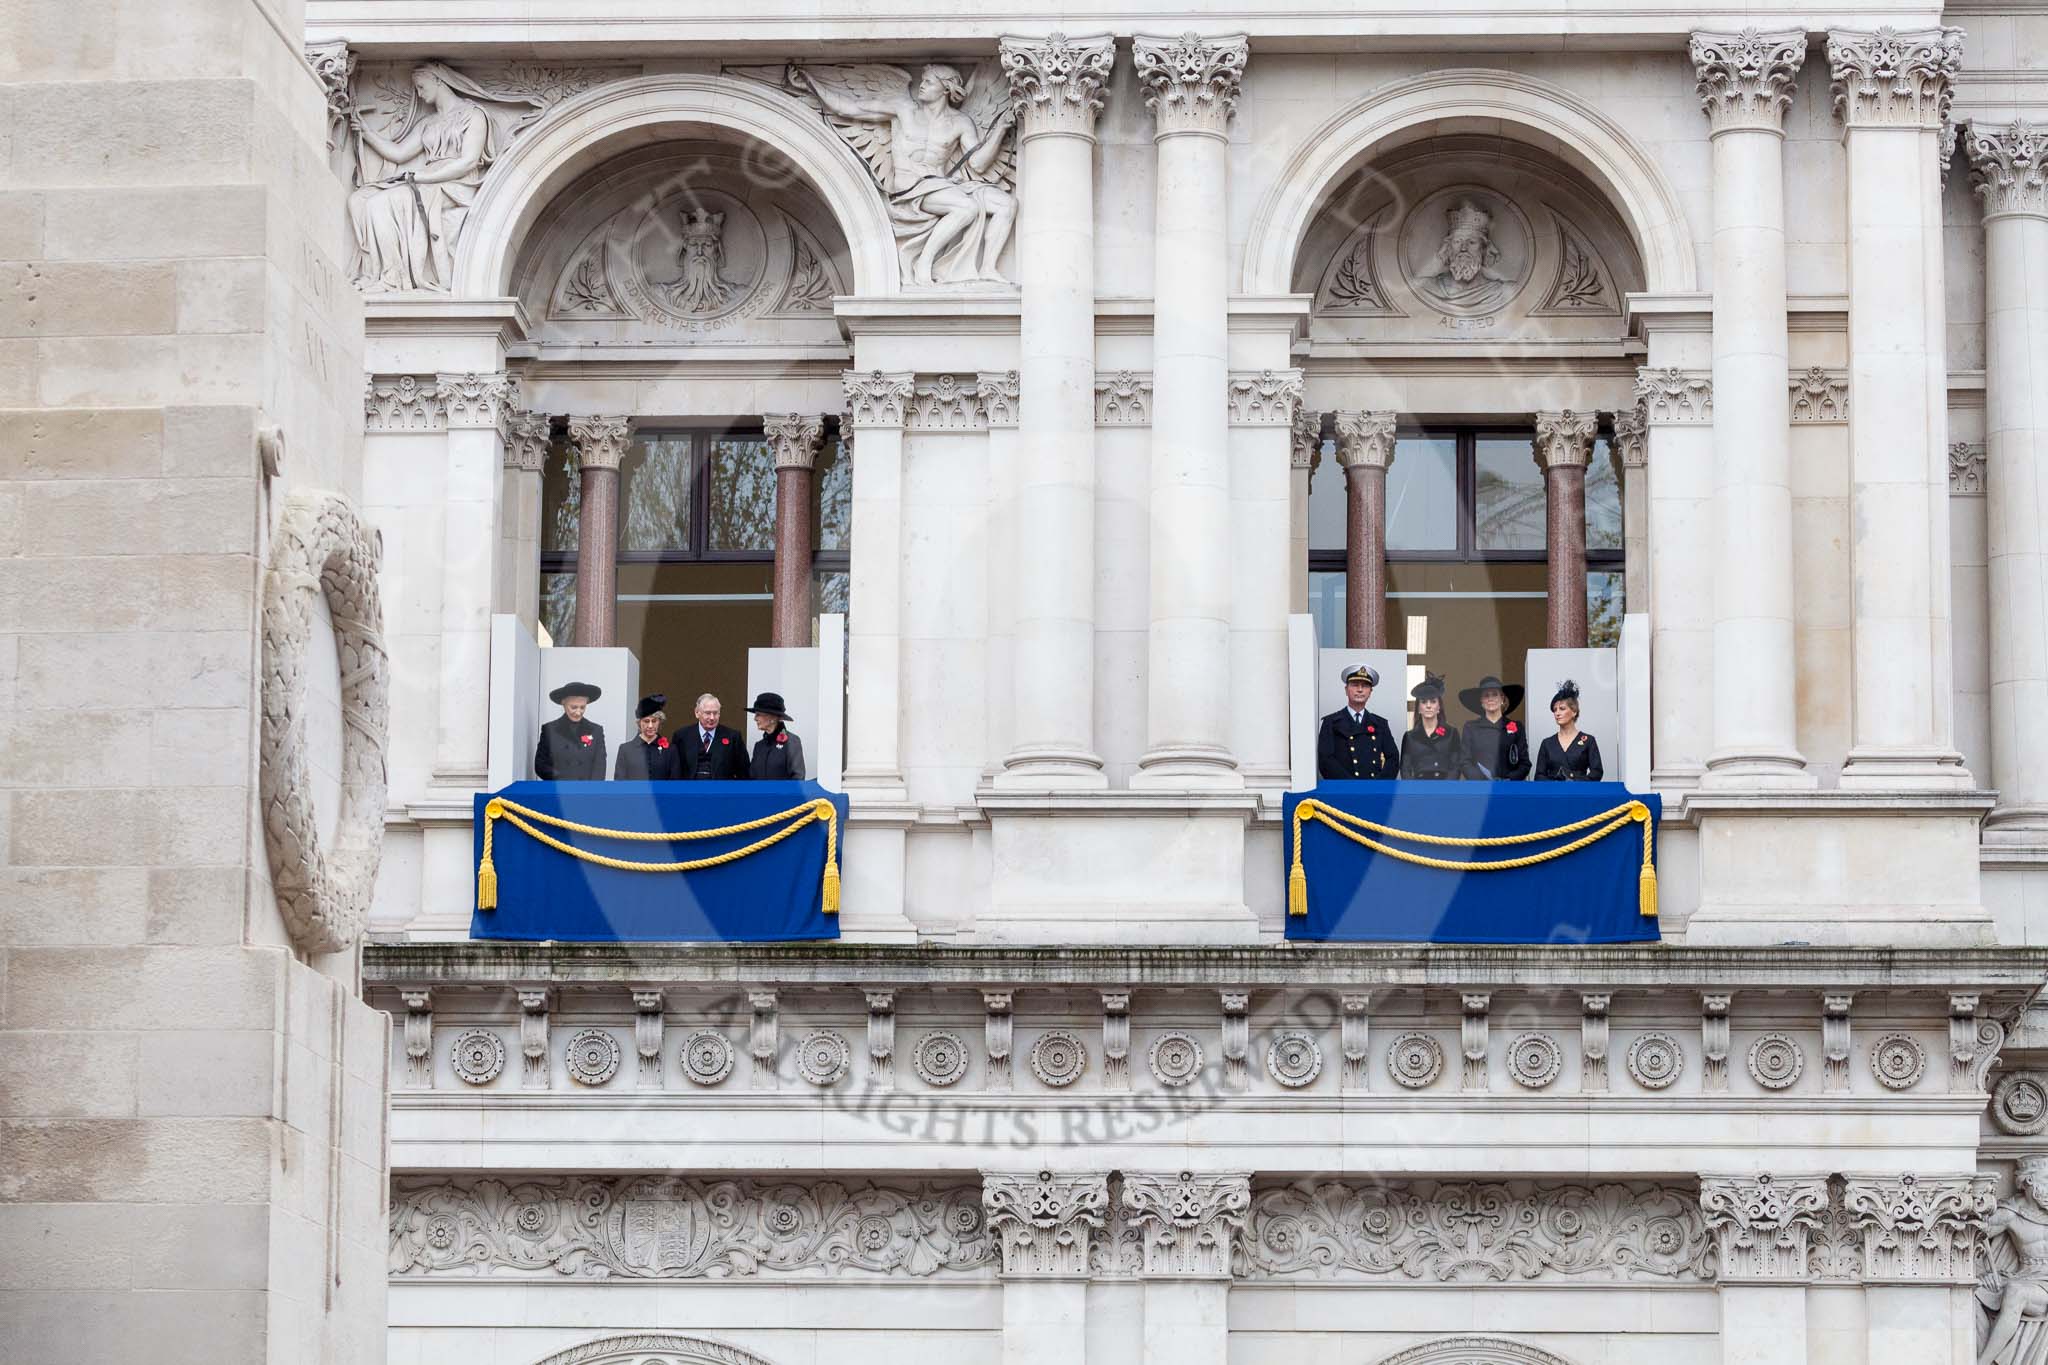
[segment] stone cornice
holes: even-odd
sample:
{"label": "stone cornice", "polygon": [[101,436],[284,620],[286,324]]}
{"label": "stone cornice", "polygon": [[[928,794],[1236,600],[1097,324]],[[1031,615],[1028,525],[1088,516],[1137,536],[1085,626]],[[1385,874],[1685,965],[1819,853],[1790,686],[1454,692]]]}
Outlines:
{"label": "stone cornice", "polygon": [[1153,111],[1159,137],[1193,132],[1223,137],[1238,97],[1248,57],[1248,38],[1243,34],[1211,36],[1190,33],[1174,37],[1139,34],[1133,38],[1134,66],[1145,93],[1145,104]]}
{"label": "stone cornice", "polygon": [[1986,220],[2008,215],[2048,217],[2048,137],[2040,126],[2017,119],[2003,127],[1989,126],[1972,119],[1963,134],[1964,148],[1971,166],[1973,188],[1981,200]]}
{"label": "stone cornice", "polygon": [[1022,139],[1049,133],[1093,138],[1096,114],[1105,106],[1104,90],[1114,63],[1114,38],[1107,34],[1072,37],[1055,32],[1040,40],[1006,36],[1000,39],[1000,63],[1009,83],[1012,105],[1018,114]]}
{"label": "stone cornice", "polygon": [[1339,466],[1347,470],[1354,468],[1387,468],[1393,461],[1396,438],[1397,413],[1384,411],[1341,411],[1335,414],[1336,456]]}
{"label": "stone cornice", "polygon": [[1831,88],[1836,114],[1850,127],[1907,126],[1940,129],[1947,123],[1953,96],[1954,80],[1962,65],[1964,30],[1951,27],[1899,31],[1887,26],[1872,31],[1830,30],[1826,46],[1832,78]]}
{"label": "stone cornice", "polygon": [[1536,435],[1532,445],[1532,456],[1538,468],[1547,471],[1558,468],[1585,467],[1590,461],[1592,446],[1598,432],[1598,414],[1593,412],[1581,412],[1569,409],[1536,413]]}
{"label": "stone cornice", "polygon": [[578,452],[580,467],[584,469],[618,469],[631,442],[630,417],[623,415],[602,415],[598,416],[571,416],[569,426],[570,437]]}
{"label": "stone cornice", "polygon": [[1698,95],[1714,132],[1745,129],[1780,132],[1807,49],[1804,30],[1763,32],[1751,27],[1736,33],[1694,32],[1690,42],[1690,55],[1695,66]]}
{"label": "stone cornice", "polygon": [[813,469],[823,433],[823,419],[817,415],[790,413],[763,416],[763,432],[774,453],[774,463],[777,470],[788,468],[807,470]]}

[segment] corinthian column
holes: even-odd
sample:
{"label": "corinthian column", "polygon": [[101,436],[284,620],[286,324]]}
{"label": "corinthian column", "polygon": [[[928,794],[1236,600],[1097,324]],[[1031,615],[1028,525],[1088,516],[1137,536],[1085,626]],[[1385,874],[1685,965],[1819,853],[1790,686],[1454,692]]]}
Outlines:
{"label": "corinthian column", "polygon": [[1019,538],[1015,630],[1017,672],[1014,743],[997,784],[1033,788],[1106,786],[1094,744],[1094,377],[1093,180],[1094,126],[1115,49],[1110,35],[1071,39],[1056,33],[1044,39],[1002,38],[999,52],[1020,126],[1018,268],[1021,291],[1017,519],[1032,535]]}
{"label": "corinthian column", "polygon": [[1947,478],[1945,321],[1939,183],[1952,81],[1962,61],[1960,29],[1833,31],[1827,40],[1836,109],[1844,121],[1848,187],[1852,622],[1851,737],[1841,781],[1844,787],[1954,789],[1971,785],[1954,745]]}
{"label": "corinthian column", "polygon": [[1806,1287],[1808,1276],[1808,1240],[1828,1212],[1828,1192],[1825,1177],[1777,1178],[1767,1174],[1752,1176],[1702,1176],[1700,1202],[1708,1229],[1717,1239],[1722,1359],[1747,1365],[1804,1365],[1807,1358]]}
{"label": "corinthian column", "polygon": [[911,372],[847,372],[843,377],[847,406],[846,425],[859,443],[853,469],[849,577],[847,742],[844,786],[886,797],[901,797],[900,718],[903,428],[914,385]]}
{"label": "corinthian column", "polygon": [[1230,1257],[1236,1234],[1244,1227],[1250,1203],[1249,1176],[1244,1173],[1202,1174],[1183,1172],[1173,1175],[1124,1173],[1121,1190],[1121,1209],[1143,1248],[1144,1365],[1226,1365],[1228,1334],[1226,1306],[1231,1279]]}
{"label": "corinthian column", "polygon": [[791,414],[763,417],[763,433],[773,449],[777,479],[771,645],[775,647],[802,647],[810,644],[812,601],[811,561],[813,556],[811,509],[814,464],[824,428],[821,417]]}
{"label": "corinthian column", "polygon": [[1999,804],[1987,820],[1987,837],[2000,842],[2048,842],[2048,734],[2041,722],[2048,706],[2048,548],[2043,529],[2048,523],[2048,282],[2041,273],[2048,262],[2048,137],[2040,127],[2017,121],[2003,129],[1971,123],[1964,141],[1984,210],[1986,273],[1987,556],[1989,565],[1991,766]]}
{"label": "corinthian column", "polygon": [[1162,38],[1140,34],[1133,39],[1134,62],[1155,120],[1156,157],[1153,417],[1151,429],[1147,748],[1132,786],[1241,786],[1243,781],[1230,748],[1230,559],[1216,550],[1229,542],[1227,213],[1226,209],[1227,129],[1249,53],[1246,36]]}
{"label": "corinthian column", "polygon": [[1974,1358],[1956,1350],[1953,1305],[1958,1298],[1966,1299],[1977,1283],[1977,1254],[1985,1223],[1997,1207],[1988,1178],[1969,1174],[1946,1176],[1851,1176],[1845,1178],[1841,1200],[1851,1226],[1860,1234],[1869,1359],[1891,1365],[1950,1365],[1954,1360]]}
{"label": "corinthian column", "polygon": [[614,646],[616,621],[616,565],[619,506],[619,468],[630,441],[630,422],[627,416],[571,417],[570,436],[579,453],[580,483],[575,644],[579,646]]}
{"label": "corinthian column", "polygon": [[1691,43],[1699,96],[1710,122],[1713,165],[1713,562],[1713,744],[1704,785],[1739,787],[1812,787],[1815,783],[1796,744],[1796,678],[1782,124],[1807,47],[1803,30],[1763,33],[1751,29],[1736,33],[1694,33]]}
{"label": "corinthian column", "polygon": [[1352,649],[1381,649],[1386,647],[1385,489],[1387,473],[1395,453],[1397,418],[1392,411],[1339,412],[1335,415],[1336,459],[1344,473],[1347,497],[1346,538],[1346,647]]}
{"label": "corinthian column", "polygon": [[1006,1365],[1049,1365],[1086,1359],[1086,1305],[1091,1237],[1103,1228],[1108,1209],[1107,1176],[1102,1172],[1059,1174],[1041,1173],[985,1173],[982,1198],[987,1225],[1000,1247],[1003,1288],[1003,1359]]}
{"label": "corinthian column", "polygon": [[1547,647],[1552,648],[1585,648],[1587,641],[1585,477],[1598,427],[1597,414],[1563,410],[1537,413],[1533,457],[1545,480],[1547,571]]}
{"label": "corinthian column", "polygon": [[434,780],[446,786],[482,788],[487,778],[488,708],[480,700],[488,695],[490,671],[490,623],[496,579],[493,572],[502,510],[502,475],[509,435],[508,421],[517,397],[517,379],[503,373],[439,374],[436,387],[447,412],[448,434],[444,479],[439,708]]}

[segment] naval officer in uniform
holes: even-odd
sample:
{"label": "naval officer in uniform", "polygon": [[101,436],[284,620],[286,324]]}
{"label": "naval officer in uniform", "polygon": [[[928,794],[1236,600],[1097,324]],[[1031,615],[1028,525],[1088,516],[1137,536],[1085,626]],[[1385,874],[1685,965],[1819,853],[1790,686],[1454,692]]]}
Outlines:
{"label": "naval officer in uniform", "polygon": [[563,715],[542,725],[533,765],[537,779],[549,781],[603,781],[606,774],[606,746],[603,728],[585,717],[587,706],[602,694],[598,686],[581,682],[569,682],[550,692],[550,700],[563,707]]}
{"label": "naval officer in uniform", "polygon": [[1365,708],[1380,679],[1376,670],[1362,663],[1347,668],[1343,675],[1347,705],[1323,718],[1317,741],[1318,778],[1325,780],[1359,780],[1394,779],[1400,772],[1400,755],[1387,720]]}

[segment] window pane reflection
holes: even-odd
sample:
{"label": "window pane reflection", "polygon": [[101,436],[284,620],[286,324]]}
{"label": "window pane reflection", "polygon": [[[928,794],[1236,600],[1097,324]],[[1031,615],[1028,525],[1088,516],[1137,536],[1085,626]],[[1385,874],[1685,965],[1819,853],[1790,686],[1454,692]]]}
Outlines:
{"label": "window pane reflection", "polygon": [[706,551],[773,551],[776,492],[776,477],[771,446],[763,439],[756,437],[721,437],[709,443],[710,511]]}
{"label": "window pane reflection", "polygon": [[1309,549],[1345,552],[1347,544],[1347,493],[1345,472],[1335,459],[1335,441],[1324,441],[1318,458],[1311,463],[1309,502]]}
{"label": "window pane reflection", "polygon": [[1595,443],[1585,485],[1586,542],[1589,551],[1604,550],[1620,550],[1624,548],[1621,486],[1619,476],[1618,457],[1607,438],[1601,437]]}
{"label": "window pane reflection", "polygon": [[621,463],[624,508],[620,540],[622,549],[632,551],[686,550],[690,548],[691,494],[691,438],[686,435],[655,435],[638,438]]}
{"label": "window pane reflection", "polygon": [[1310,572],[1307,610],[1313,616],[1319,648],[1340,648],[1346,644],[1346,575],[1342,572]]}
{"label": "window pane reflection", "polygon": [[1454,436],[1407,436],[1397,440],[1394,461],[1387,474],[1386,503],[1386,546],[1391,551],[1455,551],[1458,547],[1457,444]]}
{"label": "window pane reflection", "polygon": [[1587,592],[1588,646],[1596,648],[1619,646],[1624,608],[1624,572],[1618,568],[1611,570],[1593,570],[1588,573]]}
{"label": "window pane reflection", "polygon": [[554,441],[547,452],[543,478],[541,550],[554,552],[575,552],[578,546],[580,507],[580,458],[573,444],[564,439]]}
{"label": "window pane reflection", "polygon": [[574,630],[576,603],[576,574],[543,572],[541,579],[540,612],[541,623],[555,646],[575,645]]}
{"label": "window pane reflection", "polygon": [[1543,476],[1534,459],[1532,439],[1525,436],[1481,436],[1475,439],[1474,509],[1475,513],[1474,546],[1478,551],[1543,552],[1546,544],[1546,516]]}
{"label": "window pane reflection", "polygon": [[844,441],[828,441],[823,444],[815,465],[814,482],[817,501],[813,511],[814,549],[821,551],[850,550],[852,467],[851,449]]}

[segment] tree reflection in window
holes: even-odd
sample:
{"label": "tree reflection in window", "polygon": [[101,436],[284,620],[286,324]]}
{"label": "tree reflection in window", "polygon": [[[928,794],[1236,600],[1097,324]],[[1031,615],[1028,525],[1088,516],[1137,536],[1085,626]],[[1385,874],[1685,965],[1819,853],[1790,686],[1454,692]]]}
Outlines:
{"label": "tree reflection in window", "polygon": [[724,436],[709,442],[709,518],[705,549],[711,552],[758,551],[773,552],[775,545],[776,474],[771,446],[762,438]]}
{"label": "tree reflection in window", "polygon": [[626,551],[687,551],[692,549],[691,539],[693,503],[693,438],[686,434],[645,436],[637,440],[622,462],[624,497],[620,545]]}

